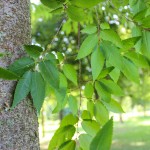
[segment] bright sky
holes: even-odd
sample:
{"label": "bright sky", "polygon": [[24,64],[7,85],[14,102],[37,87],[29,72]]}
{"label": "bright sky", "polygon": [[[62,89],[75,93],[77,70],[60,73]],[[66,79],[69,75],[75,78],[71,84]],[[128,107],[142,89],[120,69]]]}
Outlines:
{"label": "bright sky", "polygon": [[32,4],[33,3],[38,4],[40,3],[40,0],[30,0]]}

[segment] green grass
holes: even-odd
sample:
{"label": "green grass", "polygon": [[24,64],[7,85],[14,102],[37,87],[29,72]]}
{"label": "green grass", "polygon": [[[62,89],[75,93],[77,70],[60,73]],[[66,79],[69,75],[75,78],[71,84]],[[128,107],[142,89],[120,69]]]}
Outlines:
{"label": "green grass", "polygon": [[[135,117],[129,119],[122,124],[123,123],[115,122],[114,125],[114,130],[113,141],[111,150],[150,150],[150,117]],[[52,124],[47,124],[46,127],[46,136],[45,138],[41,138],[41,150],[47,150],[47,148],[50,138],[52,135],[54,131],[54,128],[56,128],[56,125]]]}
{"label": "green grass", "polygon": [[114,123],[114,132],[112,148],[111,150],[150,150],[150,117],[138,117],[134,118],[130,118],[129,120],[122,124],[117,122],[118,123]]}

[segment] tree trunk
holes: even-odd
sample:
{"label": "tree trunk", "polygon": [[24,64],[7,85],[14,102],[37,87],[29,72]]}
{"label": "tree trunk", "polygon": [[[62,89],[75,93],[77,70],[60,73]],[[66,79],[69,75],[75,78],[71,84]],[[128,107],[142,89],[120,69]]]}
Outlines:
{"label": "tree trunk", "polygon": [[[12,81],[8,81],[0,80],[0,150],[39,150],[38,126],[37,116],[30,100],[25,100],[20,103],[14,110],[9,110],[8,107],[12,104],[13,94],[15,88],[16,82]],[[0,53],[6,53],[6,57],[0,58],[0,67],[6,67],[15,60],[20,57],[24,55],[24,53],[22,49],[22,45],[26,44],[30,44],[31,40],[30,31],[30,4],[29,0],[0,0]]]}

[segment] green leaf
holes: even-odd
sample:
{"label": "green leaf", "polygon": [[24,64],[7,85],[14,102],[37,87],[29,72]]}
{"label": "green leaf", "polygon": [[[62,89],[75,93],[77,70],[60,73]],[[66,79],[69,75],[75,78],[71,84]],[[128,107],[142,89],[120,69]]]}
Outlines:
{"label": "green leaf", "polygon": [[50,141],[49,145],[48,150],[51,150],[58,149],[63,143],[69,141],[67,140],[71,140],[75,132],[75,127],[71,125],[67,125],[69,126],[65,126],[58,128],[54,135]]}
{"label": "green leaf", "polygon": [[87,109],[90,113],[91,117],[95,116],[94,115],[94,103],[92,101],[88,101],[87,104]]}
{"label": "green leaf", "polygon": [[123,48],[122,46],[121,51],[127,51],[134,47],[135,44],[140,40],[141,36],[137,36],[137,37],[128,38],[128,39],[122,41],[123,45]]}
{"label": "green leaf", "polygon": [[130,0],[119,0],[115,1],[117,0],[112,0],[113,5],[117,8],[121,8],[119,7],[128,5],[128,1]]}
{"label": "green leaf", "polygon": [[111,73],[114,68],[113,66],[106,68],[102,70],[97,79],[100,80],[100,79],[105,77],[109,74]]}
{"label": "green leaf", "polygon": [[98,42],[98,38],[96,34],[91,34],[93,35],[89,35],[83,42],[81,46],[78,54],[77,59],[79,59],[83,58],[87,56],[92,52],[94,48],[97,44]]}
{"label": "green leaf", "polygon": [[91,141],[92,141],[92,137],[90,135],[86,134],[81,134],[79,137],[79,141],[80,145],[83,150],[89,150]]}
{"label": "green leaf", "polygon": [[100,24],[101,29],[104,29],[102,30],[106,29],[110,29],[110,25],[107,23],[105,22]]}
{"label": "green leaf", "polygon": [[8,69],[13,72],[19,75],[20,76],[24,75],[23,74],[34,66],[34,60],[28,57],[25,57],[21,58],[15,61],[15,62],[10,65]]}
{"label": "green leaf", "polygon": [[120,75],[120,70],[117,68],[116,68],[112,70],[109,74],[111,78],[112,78],[115,83],[117,83],[119,79]]}
{"label": "green leaf", "polygon": [[106,58],[111,65],[119,69],[120,70],[124,69],[123,68],[123,57],[122,57],[118,48],[110,43],[110,42],[103,41],[101,44],[102,48],[103,52],[104,50],[105,56]]}
{"label": "green leaf", "polygon": [[86,133],[92,136],[92,137],[95,136],[98,131],[99,131],[100,127],[99,123],[98,123],[94,120],[84,120],[84,122],[83,120],[81,124],[82,126],[82,127]]}
{"label": "green leaf", "polygon": [[74,115],[77,115],[78,111],[78,104],[77,100],[74,96],[70,95],[68,100],[69,106],[69,107],[71,111]]}
{"label": "green leaf", "polygon": [[110,150],[112,140],[113,126],[113,121],[111,118],[103,127],[97,134],[93,139],[90,145],[90,150]]}
{"label": "green leaf", "polygon": [[134,15],[143,10],[146,8],[146,3],[142,3],[144,2],[140,0],[129,0],[129,3],[132,10],[132,12]]}
{"label": "green leaf", "polygon": [[70,125],[75,125],[78,121],[78,117],[77,117],[72,114],[68,114],[68,115],[64,117],[62,121],[60,126],[62,127]]}
{"label": "green leaf", "polygon": [[93,1],[85,0],[80,1],[82,0],[69,0],[71,3],[79,7],[88,8],[92,7],[103,1],[104,0],[91,0]]}
{"label": "green leaf", "polygon": [[67,80],[65,76],[61,73],[59,75],[60,82],[59,85],[59,89],[55,89],[54,91],[57,102],[57,106],[55,108],[52,113],[56,113],[62,110],[65,106],[67,102],[68,98],[66,94],[67,94]]}
{"label": "green leaf", "polygon": [[105,59],[102,52],[99,48],[98,45],[95,50],[93,52],[91,56],[91,65],[93,80],[95,81],[99,75],[102,70],[104,65]]}
{"label": "green leaf", "polygon": [[15,91],[14,98],[12,106],[12,108],[16,107],[16,105],[24,99],[28,94],[30,90],[31,86],[31,81],[32,73],[33,72],[29,71],[25,73],[22,78],[18,81]]}
{"label": "green leaf", "polygon": [[147,58],[144,56],[140,54],[133,51],[129,51],[131,52],[125,53],[124,57],[125,56],[135,63],[137,66],[145,68],[149,68],[149,64]]}
{"label": "green leaf", "polygon": [[64,57],[62,53],[58,52],[57,53],[57,57],[60,63],[64,60]]}
{"label": "green leaf", "polygon": [[59,88],[59,73],[56,67],[52,62],[47,60],[48,61],[44,61],[39,64],[39,67],[42,75],[45,80],[49,83],[52,88],[57,89]]}
{"label": "green leaf", "polygon": [[80,8],[72,5],[69,5],[67,9],[67,13],[69,17],[71,20],[79,22],[85,20],[85,16],[86,17],[83,9]]}
{"label": "green leaf", "polygon": [[141,21],[141,26],[148,29],[150,28],[150,20],[149,22],[150,18],[150,15],[148,16]]}
{"label": "green leaf", "polygon": [[95,82],[95,88],[100,98],[104,101],[109,102],[111,99],[111,94],[107,87],[102,84],[99,82]]}
{"label": "green leaf", "polygon": [[97,32],[97,27],[95,26],[90,25],[86,27],[82,30],[80,31],[83,33],[89,34],[93,34]]}
{"label": "green leaf", "polygon": [[111,111],[115,113],[124,113],[124,112],[119,102],[116,101],[112,99],[111,100],[109,103],[103,102],[103,103],[109,111]]}
{"label": "green leaf", "polygon": [[24,48],[28,55],[33,58],[35,59],[39,58],[39,57],[43,51],[44,50],[40,47],[35,45],[24,45]]}
{"label": "green leaf", "polygon": [[121,40],[119,36],[115,31],[111,29],[106,29],[108,30],[102,30],[100,36],[101,34],[101,38],[104,40],[109,41],[114,44],[118,47],[122,47],[123,46]]}
{"label": "green leaf", "polygon": [[122,71],[123,73],[128,79],[137,83],[139,83],[139,75],[137,67],[130,61],[128,59],[124,58],[123,61],[124,65],[124,69]]}
{"label": "green leaf", "polygon": [[83,110],[81,117],[83,120],[89,120],[90,119],[91,121],[92,118],[90,112],[86,110]]}
{"label": "green leaf", "polygon": [[67,64],[63,65],[63,69],[62,67],[64,73],[66,77],[76,85],[77,85],[77,73],[73,66],[69,64]]}
{"label": "green leaf", "polygon": [[1,79],[10,80],[15,80],[20,78],[18,75],[10,71],[0,67],[0,77]]}
{"label": "green leaf", "polygon": [[106,90],[107,88],[109,92],[115,95],[122,96],[124,95],[122,90],[116,83],[111,80],[101,79],[100,82],[100,84],[104,86],[105,88],[106,86]]}
{"label": "green leaf", "polygon": [[52,0],[40,0],[41,2],[42,3],[46,6],[50,8],[54,8],[53,9],[60,7],[65,1],[66,0],[58,0],[60,1]]}
{"label": "green leaf", "polygon": [[72,140],[70,140],[62,144],[58,150],[75,150],[76,144],[76,142]]}
{"label": "green leaf", "polygon": [[93,95],[94,91],[94,89],[92,83],[87,83],[85,86],[84,93],[86,97],[86,98],[91,99]]}
{"label": "green leaf", "polygon": [[104,125],[109,119],[109,115],[108,111],[104,105],[99,101],[98,100],[95,104],[95,112],[94,110],[95,117],[97,121],[98,122],[102,125]]}
{"label": "green leaf", "polygon": [[143,54],[147,57],[149,58],[150,61],[150,41],[149,43],[150,36],[150,32],[146,31],[143,31],[142,40],[141,50],[142,54]]}
{"label": "green leaf", "polygon": [[39,115],[40,113],[40,111],[44,101],[45,95],[45,84],[44,80],[39,72],[33,72],[32,74],[32,78],[31,91],[31,95],[33,99],[33,103],[38,113]]}

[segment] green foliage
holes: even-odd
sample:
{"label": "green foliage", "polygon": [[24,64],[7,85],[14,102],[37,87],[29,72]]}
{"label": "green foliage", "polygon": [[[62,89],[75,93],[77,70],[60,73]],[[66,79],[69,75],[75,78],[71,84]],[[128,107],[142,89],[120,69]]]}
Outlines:
{"label": "green foliage", "polygon": [[105,59],[104,58],[102,51],[98,48],[100,47],[98,45],[95,50],[93,52],[91,56],[91,66],[92,72],[93,80],[96,80],[103,68]]}
{"label": "green foliage", "polygon": [[73,66],[69,64],[65,64],[63,67],[63,71],[66,77],[76,85],[77,85],[77,75],[76,71]]}
{"label": "green foliage", "polygon": [[110,103],[104,102],[103,103],[109,111],[111,111],[115,113],[124,113],[124,112],[120,104],[118,103],[120,102],[118,102],[113,99],[110,100],[112,101],[108,102]]}
{"label": "green foliage", "polygon": [[58,128],[51,140],[49,144],[48,150],[52,150],[60,148],[64,147],[61,145],[63,144],[69,140],[71,140],[75,132],[75,127],[71,125],[67,125],[69,126],[65,126]]}
{"label": "green foliage", "polygon": [[58,0],[60,1],[56,0],[41,0],[42,3],[46,6],[52,9],[54,9],[59,7],[66,1],[64,0]]}
{"label": "green foliage", "polygon": [[82,30],[80,31],[83,33],[89,34],[93,34],[96,33],[97,29],[97,27],[95,26],[89,25],[91,26],[88,26]]}
{"label": "green foliage", "polygon": [[40,114],[40,112],[42,105],[44,101],[45,95],[45,84],[44,80],[39,72],[33,72],[32,74],[31,89],[31,95],[33,99],[33,103],[38,113]]}
{"label": "green foliage", "polygon": [[[79,149],[86,150],[110,150],[113,126],[113,122],[111,118],[109,121],[109,112],[120,113],[124,112],[119,102],[114,100],[112,96],[123,96],[123,92],[119,85],[121,85],[121,77],[125,76],[131,81],[139,83],[139,68],[149,68],[150,62],[150,45],[149,41],[150,35],[149,29],[150,9],[148,8],[149,4],[147,0],[142,1],[140,0],[120,0],[116,1],[114,0],[106,2],[103,0],[41,0],[42,3],[47,6],[49,16],[46,21],[39,14],[35,14],[42,20],[42,24],[38,19],[37,32],[35,32],[36,42],[40,42],[41,46],[31,45],[25,45],[24,48],[29,57],[23,57],[17,60],[8,67],[8,69],[0,68],[0,78],[8,80],[19,80],[15,91],[12,109],[30,93],[33,100],[33,104],[39,114],[43,104],[46,95],[51,95],[55,97],[57,104],[52,113],[58,113],[67,106],[69,107],[71,113],[65,116],[61,122],[59,127],[52,138],[49,144],[49,150],[69,150]],[[86,134],[75,134],[79,124],[79,120],[81,120],[81,124]],[[82,110],[82,100],[83,88],[84,90],[85,100],[87,103],[87,109]],[[130,35],[122,35],[121,31],[124,29],[124,25],[129,34]],[[77,61],[75,61],[74,56],[78,59],[82,59],[79,66]],[[111,24],[112,21],[117,21],[120,25]],[[63,19],[63,23],[57,22],[59,18]],[[43,10],[44,9],[39,6],[33,8]],[[75,135],[78,136],[75,143],[73,136]],[[72,96],[80,93],[80,100],[78,96]],[[61,12],[61,15],[56,15],[57,12]],[[67,79],[73,82],[68,84]],[[77,69],[80,75],[81,71],[81,75],[77,76]],[[81,29],[81,35],[75,33],[80,33],[79,29]],[[127,6],[129,3],[131,10]],[[132,36],[130,33],[131,29],[132,27]],[[116,13],[118,18],[115,20]],[[58,30],[55,36],[55,30]],[[105,7],[105,11],[101,10]],[[119,11],[121,7],[123,11]],[[45,46],[45,50],[41,48]],[[0,53],[0,57],[4,56]],[[58,27],[59,23],[62,26]],[[128,22],[130,20],[132,24]],[[78,141],[80,145],[77,145]],[[49,14],[50,12],[54,14]],[[48,20],[50,18],[53,20]]]}
{"label": "green foliage", "polygon": [[1,79],[10,80],[15,80],[20,78],[18,75],[10,71],[0,67],[0,77]]}
{"label": "green foliage", "polygon": [[77,21],[77,22],[85,20],[85,14],[83,10],[83,9],[80,8],[72,5],[69,5],[67,9],[67,13],[70,19],[74,20],[72,21]]}
{"label": "green foliage", "polygon": [[70,94],[68,101],[69,107],[71,111],[74,115],[77,115],[78,109],[78,103],[75,97],[71,95]]}
{"label": "green foliage", "polygon": [[95,104],[94,109],[94,114],[97,121],[98,122],[102,125],[104,125],[109,119],[109,113],[105,106],[99,101],[98,100]]}
{"label": "green foliage", "polygon": [[42,54],[40,53],[44,50],[40,47],[35,45],[24,45],[24,48],[27,54],[31,57],[35,59],[40,58],[38,57]]}
{"label": "green foliage", "polygon": [[28,57],[23,57],[17,60],[8,67],[9,70],[12,71],[17,74],[21,76],[27,71],[32,68],[35,64],[34,60]]}
{"label": "green foliage", "polygon": [[48,60],[40,62],[39,67],[42,75],[46,82],[47,81],[50,85],[51,87],[55,89],[56,87],[56,90],[59,86],[59,73],[56,67],[50,60]]}
{"label": "green foliage", "polygon": [[95,86],[95,88],[99,96],[99,98],[100,96],[102,100],[108,102],[110,102],[111,98],[111,93],[109,93],[108,89],[102,84],[100,82],[96,81]]}
{"label": "green foliage", "polygon": [[102,127],[104,128],[100,129],[96,136],[92,139],[92,141],[90,145],[90,150],[110,150],[112,138],[113,126],[113,120],[111,119]]}
{"label": "green foliage", "polygon": [[31,88],[31,83],[32,73],[31,71],[27,71],[18,82],[18,83],[15,90],[14,98],[13,102],[12,107],[13,108],[21,101],[26,98],[26,97],[29,93]]}
{"label": "green foliage", "polygon": [[71,150],[75,150],[76,144],[76,142],[72,140],[70,140],[64,143],[60,146],[59,150],[66,150],[70,149]]}
{"label": "green foliage", "polygon": [[81,46],[78,54],[77,59],[80,59],[85,57],[89,55],[93,50],[97,44],[98,42],[98,38],[96,34],[91,34],[93,35],[90,35],[87,37],[86,38],[83,42]]}
{"label": "green foliage", "polygon": [[79,7],[88,8],[92,7],[103,1],[104,0],[91,0],[93,1],[84,0],[80,1],[82,0],[69,0],[71,3]]}
{"label": "green foliage", "polygon": [[101,38],[104,40],[109,41],[116,45],[118,47],[122,47],[122,43],[120,37],[119,36],[114,30],[110,29],[104,29],[106,30],[102,30],[101,33]]}
{"label": "green foliage", "polygon": [[92,98],[94,91],[94,89],[92,83],[87,83],[85,86],[84,93],[87,99],[88,97],[88,99]]}
{"label": "green foliage", "polygon": [[91,141],[92,141],[92,137],[90,135],[86,134],[81,134],[79,137],[79,141],[80,145],[83,150],[89,150]]}
{"label": "green foliage", "polygon": [[84,120],[84,122],[83,120],[81,124],[82,126],[82,127],[86,133],[92,136],[93,138],[95,136],[98,131],[99,131],[100,127],[99,123],[98,123],[94,120]]}

